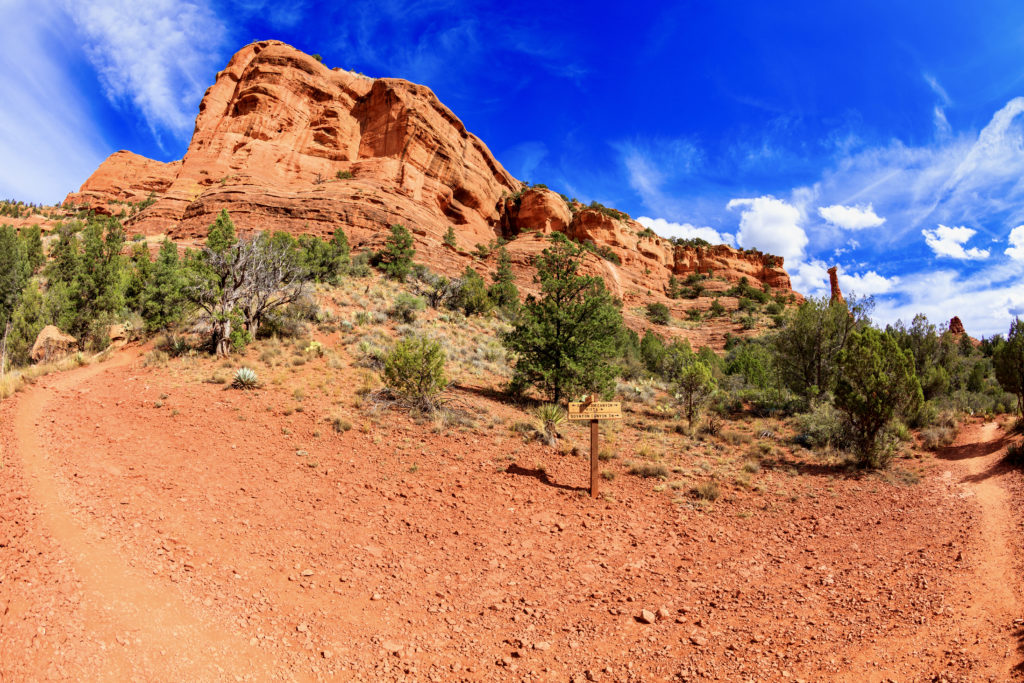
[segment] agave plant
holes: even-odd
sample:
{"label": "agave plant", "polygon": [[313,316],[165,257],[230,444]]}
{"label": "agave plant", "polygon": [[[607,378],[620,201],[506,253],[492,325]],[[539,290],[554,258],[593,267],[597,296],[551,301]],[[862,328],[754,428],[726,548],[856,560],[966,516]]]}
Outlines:
{"label": "agave plant", "polygon": [[566,419],[566,415],[560,406],[556,404],[543,404],[536,409],[535,415],[540,423],[537,431],[538,431],[545,442],[550,446],[555,446],[559,437],[558,426]]}
{"label": "agave plant", "polygon": [[234,388],[246,390],[254,389],[259,386],[259,381],[256,372],[247,367],[241,367],[236,372],[232,384]]}

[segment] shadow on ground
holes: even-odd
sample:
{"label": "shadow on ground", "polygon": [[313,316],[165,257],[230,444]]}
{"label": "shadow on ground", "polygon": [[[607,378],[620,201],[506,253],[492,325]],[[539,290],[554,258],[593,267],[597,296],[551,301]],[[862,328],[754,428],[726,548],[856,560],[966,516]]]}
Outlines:
{"label": "shadow on ground", "polygon": [[528,469],[513,463],[507,467],[506,473],[512,475],[533,478],[546,485],[558,489],[572,491],[588,491],[588,487],[575,486],[553,482],[543,470],[537,469]]}

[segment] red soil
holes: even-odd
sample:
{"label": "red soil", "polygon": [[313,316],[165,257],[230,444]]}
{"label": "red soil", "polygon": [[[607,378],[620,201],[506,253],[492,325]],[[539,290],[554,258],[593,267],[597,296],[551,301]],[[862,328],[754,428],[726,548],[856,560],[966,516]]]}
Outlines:
{"label": "red soil", "polygon": [[[311,389],[301,411],[285,415],[285,390],[273,386],[247,393],[195,381],[207,361],[173,361],[164,369],[145,368],[128,351],[109,362],[47,377],[0,407],[0,680],[217,680],[223,679],[412,680],[1004,680],[1021,676],[1019,565],[1024,475],[998,465],[1005,445],[995,425],[970,424],[955,445],[930,459],[922,482],[906,485],[875,475],[856,475],[786,455],[762,462],[764,490],[728,489],[715,504],[696,508],[651,490],[651,481],[624,475],[604,484],[611,498],[592,500],[580,489],[588,477],[585,462],[495,428],[434,430],[393,411],[377,422],[357,414],[353,430],[337,434],[325,420],[354,393],[355,373],[347,368],[314,392],[327,370],[313,362],[300,370]],[[515,412],[478,392],[460,391],[458,398],[474,410],[502,418]],[[640,623],[642,609],[659,615],[654,624]]]}

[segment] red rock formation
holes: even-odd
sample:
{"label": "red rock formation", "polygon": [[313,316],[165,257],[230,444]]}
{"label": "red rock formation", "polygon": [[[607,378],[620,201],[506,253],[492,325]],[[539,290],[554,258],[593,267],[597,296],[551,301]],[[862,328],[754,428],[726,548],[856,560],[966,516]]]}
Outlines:
{"label": "red rock formation", "polygon": [[837,270],[837,266],[832,266],[828,271],[830,282],[831,295],[830,296],[830,302],[834,302],[836,301],[843,302],[844,298],[839,285]]}
{"label": "red rock formation", "polygon": [[62,332],[56,326],[47,325],[40,332],[36,339],[30,352],[30,356],[34,363],[55,361],[66,356],[77,349],[77,340],[73,337]]}
{"label": "red rock formation", "polygon": [[960,336],[965,334],[965,330],[963,326],[962,322],[958,316],[953,316],[949,323],[949,331],[952,335],[956,336]]}
{"label": "red rock formation", "polygon": [[[88,206],[104,213],[117,213],[123,208],[112,202],[141,202],[153,193],[157,201],[124,221],[128,232],[168,236],[183,241],[202,239],[219,211],[227,208],[240,231],[277,230],[326,236],[342,226],[355,250],[378,248],[386,238],[389,224],[402,223],[414,234],[418,261],[449,275],[464,269],[471,247],[505,236],[521,290],[534,289],[529,259],[548,245],[544,233],[559,231],[580,242],[590,242],[618,258],[618,265],[596,255],[588,256],[587,269],[603,277],[611,290],[630,306],[662,295],[670,276],[712,271],[716,277],[707,288],[723,291],[740,278],[789,294],[790,281],[778,257],[726,247],[686,247],[656,236],[622,214],[567,203],[560,195],[542,188],[524,189],[428,88],[398,79],[375,79],[327,66],[281,42],[267,41],[248,45],[236,54],[204,95],[189,148],[181,162],[161,163],[126,152],[113,153],[66,203]],[[443,246],[443,236],[452,225],[462,252],[457,254]],[[709,301],[670,302],[677,308],[711,306]],[[493,269],[493,263],[475,265],[481,271]]]}

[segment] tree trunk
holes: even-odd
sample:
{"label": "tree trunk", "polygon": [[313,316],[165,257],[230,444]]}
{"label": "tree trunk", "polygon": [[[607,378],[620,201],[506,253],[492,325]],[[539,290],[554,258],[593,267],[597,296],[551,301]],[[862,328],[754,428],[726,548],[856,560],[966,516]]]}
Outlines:
{"label": "tree trunk", "polygon": [[0,345],[0,377],[2,377],[6,374],[7,362],[7,347],[9,335],[12,327],[12,320],[9,318],[6,324],[2,342]]}
{"label": "tree trunk", "polygon": [[216,353],[217,356],[226,356],[230,355],[231,345],[231,320],[229,319],[222,322],[217,330]]}

